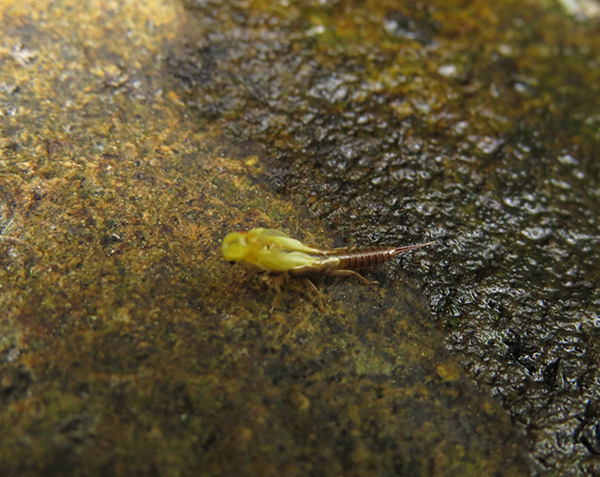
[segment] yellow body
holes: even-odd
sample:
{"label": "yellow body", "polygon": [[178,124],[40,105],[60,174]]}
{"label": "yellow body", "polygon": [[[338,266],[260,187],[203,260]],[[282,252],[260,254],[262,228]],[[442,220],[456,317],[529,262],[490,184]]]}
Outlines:
{"label": "yellow body", "polygon": [[223,241],[222,250],[226,260],[238,262],[247,268],[273,272],[288,272],[303,267],[309,267],[319,261],[327,252],[321,249],[307,246],[277,230],[260,228],[254,228],[247,232],[233,232],[228,234]]}
{"label": "yellow body", "polygon": [[260,228],[255,228],[247,232],[237,232],[229,233],[225,238],[222,245],[222,250],[226,260],[239,263],[246,268],[267,272],[278,273],[286,273],[292,276],[299,277],[317,274],[331,276],[356,276],[365,282],[370,283],[354,270],[368,268],[387,262],[398,254],[417,249],[433,244],[433,242],[405,246],[371,250],[356,250],[352,247],[328,249],[307,246],[277,230]]}

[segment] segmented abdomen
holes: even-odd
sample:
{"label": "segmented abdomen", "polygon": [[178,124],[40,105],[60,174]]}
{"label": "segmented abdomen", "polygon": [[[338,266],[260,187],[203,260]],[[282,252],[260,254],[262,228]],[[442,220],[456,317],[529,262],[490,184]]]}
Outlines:
{"label": "segmented abdomen", "polygon": [[345,270],[357,270],[375,267],[391,260],[398,253],[396,249],[384,249],[382,250],[367,250],[347,253],[335,256],[340,260],[338,267],[338,269]]}
{"label": "segmented abdomen", "polygon": [[395,256],[402,253],[428,246],[435,242],[429,242],[418,244],[386,249],[368,250],[342,253],[334,256],[340,260],[336,268],[340,270],[356,270],[374,267],[390,261]]}

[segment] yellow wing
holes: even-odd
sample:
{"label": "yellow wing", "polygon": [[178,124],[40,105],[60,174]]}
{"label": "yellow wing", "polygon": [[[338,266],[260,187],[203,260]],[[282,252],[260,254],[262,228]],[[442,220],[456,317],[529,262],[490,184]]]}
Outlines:
{"label": "yellow wing", "polygon": [[323,249],[312,247],[302,244],[299,240],[291,238],[284,233],[275,229],[254,228],[248,232],[248,242],[256,244],[257,247],[275,248],[282,251],[293,252],[303,252],[317,254],[325,254],[327,251]]}

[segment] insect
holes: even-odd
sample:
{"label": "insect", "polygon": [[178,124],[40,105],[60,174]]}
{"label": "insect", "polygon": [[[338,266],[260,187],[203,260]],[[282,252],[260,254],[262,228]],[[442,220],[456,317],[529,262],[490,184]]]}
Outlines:
{"label": "insect", "polygon": [[357,250],[353,247],[329,249],[307,246],[277,230],[261,228],[254,228],[247,232],[233,232],[228,234],[223,241],[222,250],[226,260],[238,263],[247,269],[278,274],[284,273],[294,277],[307,277],[312,275],[341,276],[355,276],[365,283],[372,283],[355,271],[377,266],[390,261],[395,256],[405,252],[428,246],[435,242],[430,242],[408,246],[366,250]]}

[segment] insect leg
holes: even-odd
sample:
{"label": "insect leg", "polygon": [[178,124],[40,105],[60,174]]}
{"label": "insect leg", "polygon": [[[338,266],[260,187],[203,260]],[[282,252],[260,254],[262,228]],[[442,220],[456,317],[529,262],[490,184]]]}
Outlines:
{"label": "insect leg", "polygon": [[278,305],[282,294],[282,290],[281,288],[282,284],[286,281],[286,275],[265,275],[265,280],[263,281],[268,281],[270,283],[271,287],[275,289],[275,296],[272,302],[271,307],[269,311],[269,317]]}
{"label": "insect leg", "polygon": [[341,269],[343,270],[334,270],[327,273],[328,276],[341,277],[354,277],[358,278],[365,284],[371,285],[379,283],[376,281],[371,281],[367,279],[360,274],[352,270],[347,270]]}
{"label": "insect leg", "polygon": [[306,278],[305,277],[305,281],[309,287],[310,288],[315,292],[317,296],[318,304],[320,311],[324,313],[325,309],[322,298],[322,293],[310,279]]}

